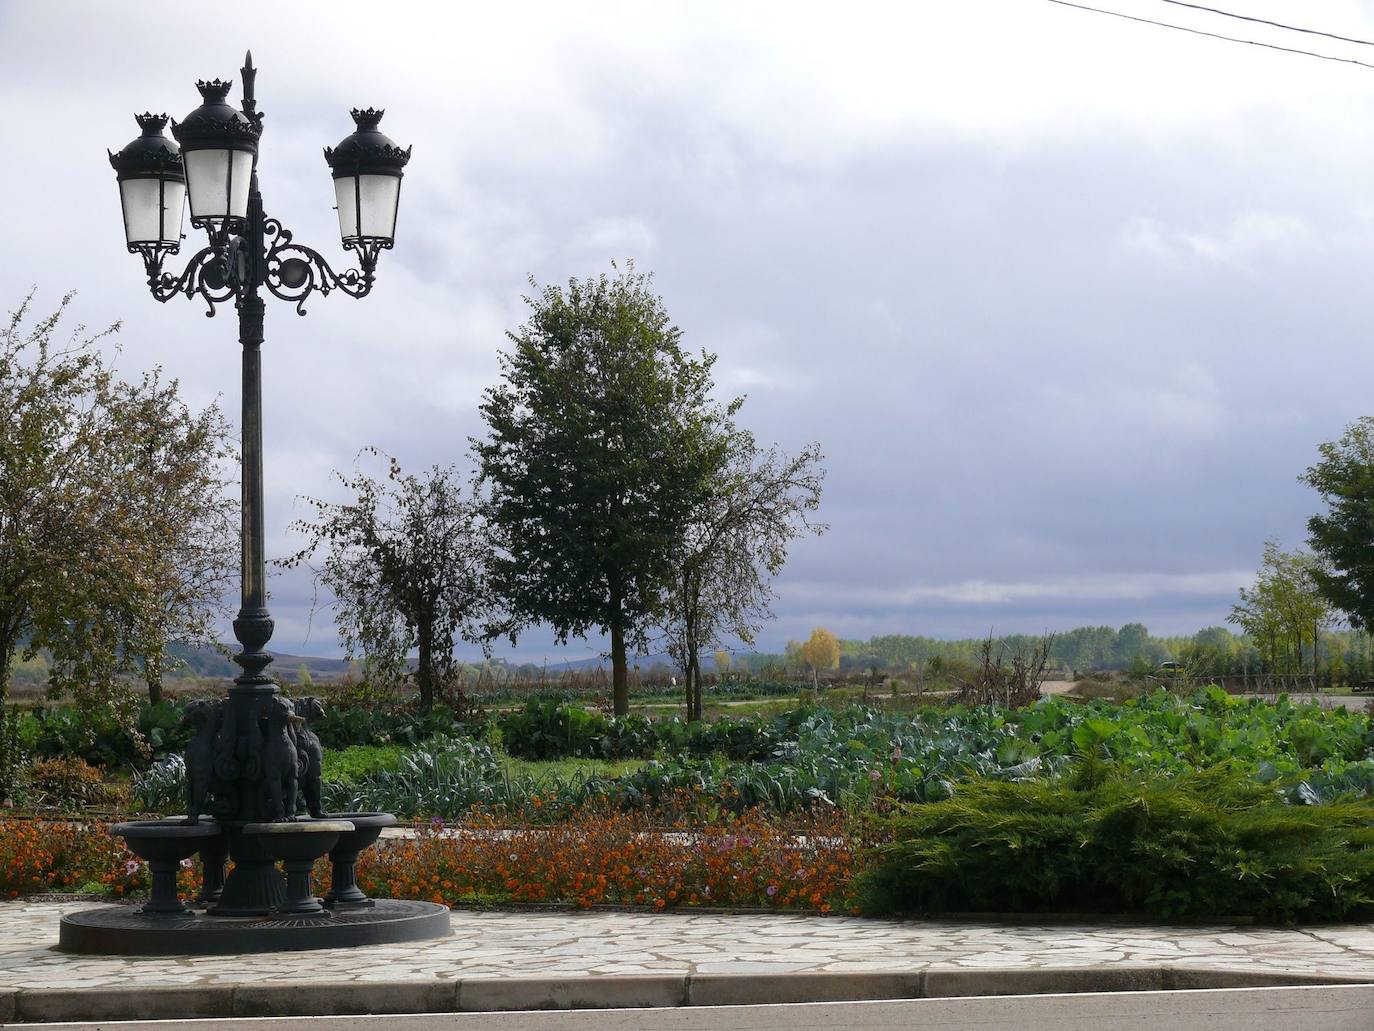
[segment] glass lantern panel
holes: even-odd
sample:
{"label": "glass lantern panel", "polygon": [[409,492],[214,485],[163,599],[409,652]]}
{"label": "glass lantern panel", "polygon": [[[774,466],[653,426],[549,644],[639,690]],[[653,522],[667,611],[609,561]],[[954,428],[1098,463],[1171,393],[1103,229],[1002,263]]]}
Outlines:
{"label": "glass lantern panel", "polygon": [[246,218],[253,163],[253,153],[246,151],[232,151],[232,171],[229,214],[237,218]]}
{"label": "glass lantern panel", "polygon": [[357,211],[354,176],[333,179],[336,190],[336,205],[339,221],[341,240],[348,241],[357,238],[359,231],[357,220]]}
{"label": "glass lantern panel", "polygon": [[184,182],[166,181],[164,185],[161,231],[163,244],[178,245],[181,239],[186,186]]}
{"label": "glass lantern panel", "polygon": [[198,218],[246,217],[253,159],[252,152],[236,150],[202,150],[183,153],[188,183],[192,216]]}
{"label": "glass lantern panel", "polygon": [[232,150],[212,150],[182,151],[188,185],[192,218],[225,217],[228,213],[230,158]]}
{"label": "glass lantern panel", "polygon": [[159,196],[159,180],[155,178],[136,178],[120,181],[121,201],[126,233],[126,243],[131,244],[161,242]]}
{"label": "glass lantern panel", "polygon": [[[341,238],[345,241],[366,237],[393,239],[395,228],[400,179],[394,176],[374,174],[335,179],[337,208],[339,216]],[[361,198],[361,211],[357,202]]]}
{"label": "glass lantern panel", "polygon": [[360,231],[362,236],[383,238],[390,240],[394,238],[400,177],[387,175],[367,174],[359,177],[361,205]]}

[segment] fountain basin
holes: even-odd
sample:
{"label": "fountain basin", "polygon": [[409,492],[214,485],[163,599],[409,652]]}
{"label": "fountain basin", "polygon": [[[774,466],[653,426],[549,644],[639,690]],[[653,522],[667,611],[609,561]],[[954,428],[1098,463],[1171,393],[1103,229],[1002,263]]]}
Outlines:
{"label": "fountain basin", "polygon": [[139,911],[144,914],[156,916],[173,916],[187,912],[187,908],[179,899],[176,888],[176,875],[181,861],[209,846],[213,852],[216,839],[223,839],[223,829],[213,822],[190,823],[181,818],[171,819],[123,822],[111,828],[114,835],[123,838],[129,850],[148,862],[152,880],[150,900]]}
{"label": "fountain basin", "polygon": [[341,834],[337,844],[328,852],[331,863],[331,885],[323,900],[323,905],[336,910],[347,908],[370,907],[375,904],[356,884],[356,867],[359,854],[374,844],[384,828],[397,824],[396,816],[388,813],[344,813],[340,814],[326,814],[326,819],[346,820],[354,825],[354,831]]}
{"label": "fountain basin", "polygon": [[313,894],[311,878],[314,861],[334,848],[342,835],[356,830],[354,824],[346,820],[323,819],[298,819],[288,821],[246,824],[242,829],[243,836],[256,842],[263,851],[282,862],[287,876],[286,897],[275,909],[275,914],[293,916],[317,916],[330,914]]}

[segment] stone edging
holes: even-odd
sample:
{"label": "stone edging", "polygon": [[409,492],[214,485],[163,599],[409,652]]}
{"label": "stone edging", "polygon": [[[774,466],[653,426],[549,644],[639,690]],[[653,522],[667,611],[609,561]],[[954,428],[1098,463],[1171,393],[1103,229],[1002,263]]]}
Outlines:
{"label": "stone edging", "polygon": [[1091,992],[1153,991],[1374,983],[1374,978],[1195,967],[1115,966],[1048,969],[1004,969],[930,968],[922,971],[870,973],[697,974],[602,976],[563,978],[477,978],[419,981],[257,983],[79,989],[0,989],[0,1023],[171,1019],[509,1011],[513,1010],[746,1005]]}

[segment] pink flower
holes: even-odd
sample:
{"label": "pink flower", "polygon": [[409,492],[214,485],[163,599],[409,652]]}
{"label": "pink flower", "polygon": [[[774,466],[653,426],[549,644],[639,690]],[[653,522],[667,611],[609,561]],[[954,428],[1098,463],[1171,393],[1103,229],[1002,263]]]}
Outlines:
{"label": "pink flower", "polygon": [[181,868],[189,870],[193,868],[193,861],[189,858],[185,858],[180,861]]}
{"label": "pink flower", "polygon": [[126,876],[132,876],[138,873],[140,868],[140,864],[137,860],[131,859],[125,862],[125,872]]}
{"label": "pink flower", "polygon": [[869,771],[869,779],[875,782],[881,779],[882,775],[880,769],[874,768]]}
{"label": "pink flower", "polygon": [[766,888],[766,895],[771,897],[777,894],[778,889],[776,885],[770,885]]}

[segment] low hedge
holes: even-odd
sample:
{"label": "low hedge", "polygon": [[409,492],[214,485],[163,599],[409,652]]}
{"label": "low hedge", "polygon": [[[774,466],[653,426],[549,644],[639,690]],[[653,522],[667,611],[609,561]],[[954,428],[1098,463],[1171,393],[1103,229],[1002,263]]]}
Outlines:
{"label": "low hedge", "polygon": [[1219,767],[1171,779],[1096,771],[1055,782],[976,780],[956,785],[948,800],[903,807],[871,828],[879,843],[867,853],[856,888],[861,908],[869,914],[926,914],[940,912],[1058,912],[1143,914],[1157,920],[1249,918],[1270,924],[1346,919],[1374,914],[1374,799],[1346,797],[1319,805],[1290,805],[1278,785],[1260,783],[1243,773]]}

